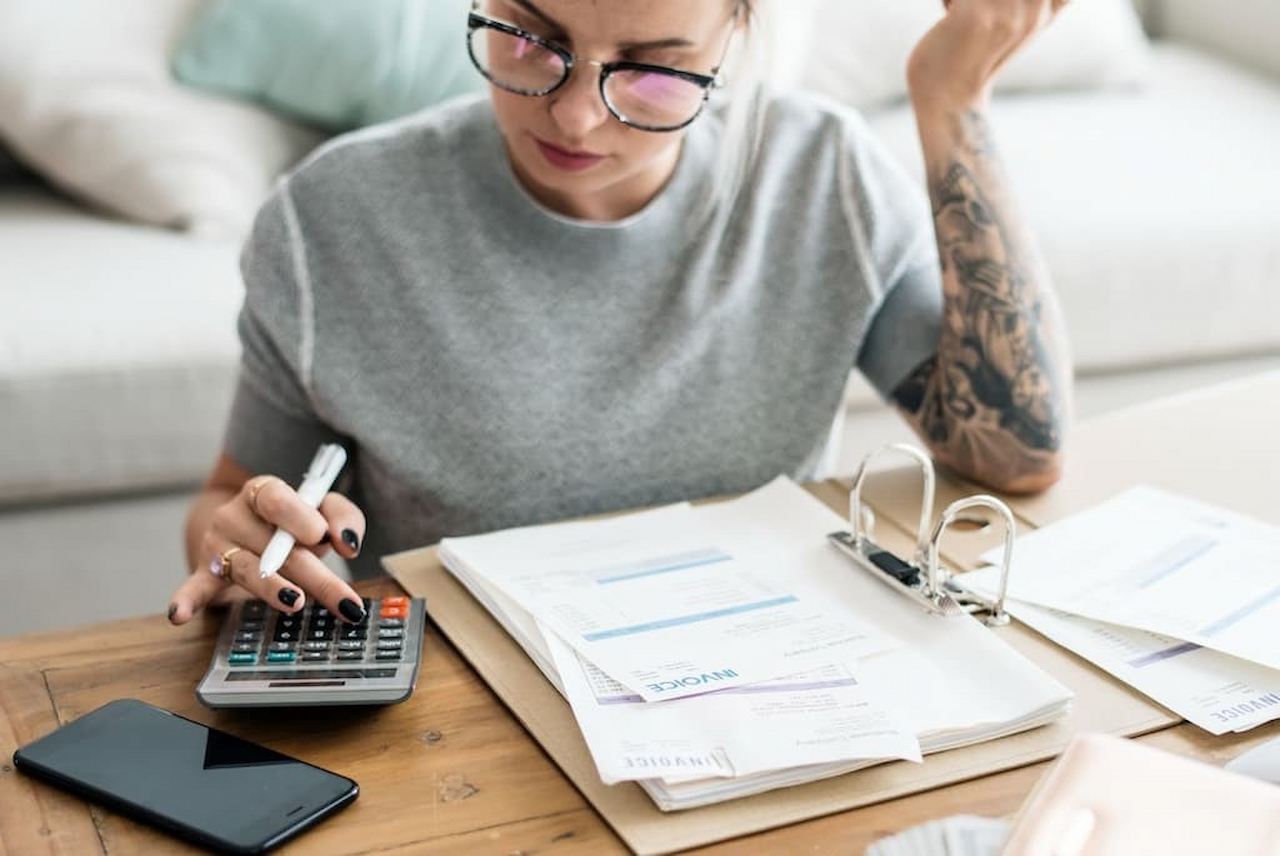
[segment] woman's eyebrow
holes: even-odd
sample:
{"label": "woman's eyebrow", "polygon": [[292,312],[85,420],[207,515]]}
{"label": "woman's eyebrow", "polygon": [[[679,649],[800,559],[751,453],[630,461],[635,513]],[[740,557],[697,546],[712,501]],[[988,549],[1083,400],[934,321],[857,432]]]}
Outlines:
{"label": "woman's eyebrow", "polygon": [[557,22],[544,12],[527,0],[513,0],[513,2],[558,31],[564,32],[563,26]]}
{"label": "woman's eyebrow", "polygon": [[674,37],[665,39],[643,42],[624,42],[619,44],[618,49],[626,51],[645,50],[671,48],[686,48],[695,46],[692,42],[683,38]]}
{"label": "woman's eyebrow", "polygon": [[[625,51],[650,50],[672,48],[684,48],[695,47],[694,43],[686,39],[677,37],[656,40],[639,42],[625,42],[618,45],[619,49]],[[548,25],[560,32],[566,32],[564,27],[528,0],[511,0],[516,4]]]}

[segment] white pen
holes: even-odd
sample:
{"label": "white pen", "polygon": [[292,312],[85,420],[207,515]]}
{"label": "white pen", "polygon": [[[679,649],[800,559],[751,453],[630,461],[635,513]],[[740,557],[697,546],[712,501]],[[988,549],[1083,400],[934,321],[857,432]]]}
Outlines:
{"label": "white pen", "polygon": [[[300,498],[311,508],[317,508],[334,483],[347,459],[347,453],[342,446],[335,444],[322,444],[317,451],[297,492]],[[283,565],[296,542],[294,536],[282,528],[277,528],[260,559],[260,578],[265,579],[278,572]]]}

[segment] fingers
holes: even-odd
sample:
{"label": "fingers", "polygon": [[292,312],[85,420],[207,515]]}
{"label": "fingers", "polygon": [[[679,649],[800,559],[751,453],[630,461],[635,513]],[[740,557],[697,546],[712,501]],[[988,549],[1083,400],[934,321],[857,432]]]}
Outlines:
{"label": "fingers", "polygon": [[346,497],[338,493],[330,492],[321,503],[319,511],[327,523],[329,540],[340,555],[348,559],[354,559],[359,553],[366,529],[366,520],[362,511]]}
{"label": "fingers", "polygon": [[251,510],[247,502],[233,501],[220,506],[214,513],[210,525],[210,530],[215,537],[229,544],[239,545],[260,555],[267,545],[275,530],[273,526]]}
{"label": "fingers", "polygon": [[295,547],[278,576],[285,577],[307,592],[312,600],[325,606],[329,611],[351,623],[356,623],[364,619],[363,601],[350,586],[326,567],[314,554],[303,548]]}
{"label": "fingers", "polygon": [[[263,521],[271,526],[286,529],[300,543],[308,545],[318,544],[327,530],[326,521],[319,511],[311,507],[298,496],[297,492],[278,477],[266,477],[265,481],[250,479],[241,490],[242,504]],[[253,494],[255,484],[261,484]]]}
{"label": "fingers", "polygon": [[183,625],[213,600],[220,593],[229,588],[227,582],[204,569],[198,567],[188,577],[171,598],[168,609],[168,618],[173,625]]}
{"label": "fingers", "polygon": [[281,612],[292,614],[304,608],[306,600],[305,592],[288,579],[277,574],[263,579],[260,574],[260,554],[226,539],[212,531],[204,537],[203,548],[207,555],[220,556],[236,547],[241,547],[232,553],[227,575],[232,583]]}

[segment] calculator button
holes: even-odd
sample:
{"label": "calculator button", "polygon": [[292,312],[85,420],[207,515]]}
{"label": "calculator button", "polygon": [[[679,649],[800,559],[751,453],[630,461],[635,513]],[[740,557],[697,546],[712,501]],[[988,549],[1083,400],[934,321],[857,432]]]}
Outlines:
{"label": "calculator button", "polygon": [[381,618],[378,625],[383,628],[401,628],[404,624],[404,618]]}
{"label": "calculator button", "polygon": [[330,656],[327,650],[322,652],[312,651],[306,651],[302,653],[301,660],[305,662],[329,661]]}
{"label": "calculator button", "polygon": [[252,643],[260,640],[260,634],[255,632],[244,632],[243,631],[235,633],[235,642],[240,643]]}
{"label": "calculator button", "polygon": [[294,662],[296,654],[292,651],[270,651],[267,656],[267,661],[272,663],[279,662]]}
{"label": "calculator button", "polygon": [[403,607],[394,607],[384,606],[380,612],[380,617],[385,619],[388,618],[398,618],[402,619],[407,617],[407,609]]}
{"label": "calculator button", "polygon": [[384,598],[381,603],[383,607],[407,608],[409,604],[409,598],[402,596]]}
{"label": "calculator button", "polygon": [[302,646],[303,650],[312,652],[319,651],[328,651],[330,647],[330,643],[326,641],[305,641]]}
{"label": "calculator button", "polygon": [[342,651],[363,651],[365,644],[363,640],[342,640],[338,642],[338,649]]}
{"label": "calculator button", "polygon": [[295,643],[283,641],[274,641],[267,646],[269,651],[274,652],[291,651],[295,649]]}
{"label": "calculator button", "polygon": [[362,640],[366,638],[367,633],[365,628],[353,626],[341,628],[339,638],[343,640]]}
{"label": "calculator button", "polygon": [[251,620],[245,620],[241,622],[239,630],[245,632],[260,632],[264,626],[264,622],[259,619],[253,619]]}
{"label": "calculator button", "polygon": [[339,651],[337,655],[337,660],[361,660],[365,657],[363,651]]}
{"label": "calculator button", "polygon": [[228,659],[230,664],[234,665],[249,664],[255,663],[257,659],[256,653],[231,653]]}
{"label": "calculator button", "polygon": [[244,605],[241,615],[246,618],[258,618],[263,617],[266,613],[266,604],[262,601],[250,601]]}
{"label": "calculator button", "polygon": [[377,660],[399,660],[401,656],[401,652],[397,650],[395,651],[378,651],[376,657]]}
{"label": "calculator button", "polygon": [[398,639],[379,639],[376,647],[380,650],[399,650],[402,646],[402,640]]}
{"label": "calculator button", "polygon": [[331,640],[334,634],[332,628],[324,629],[325,628],[317,629],[314,628],[307,631],[304,638],[311,641],[324,641]]}
{"label": "calculator button", "polygon": [[381,639],[398,639],[402,637],[404,633],[403,629],[399,628],[391,628],[381,627],[378,631],[378,637]]}
{"label": "calculator button", "polygon": [[256,654],[259,646],[255,643],[237,643],[232,646],[231,651],[233,653],[243,653]]}
{"label": "calculator button", "polygon": [[278,642],[296,642],[299,635],[298,631],[294,630],[278,630],[273,634],[273,641]]}

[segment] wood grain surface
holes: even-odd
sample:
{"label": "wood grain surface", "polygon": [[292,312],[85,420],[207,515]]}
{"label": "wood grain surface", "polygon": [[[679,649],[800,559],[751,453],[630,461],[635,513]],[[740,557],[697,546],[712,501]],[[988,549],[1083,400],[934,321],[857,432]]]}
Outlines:
{"label": "wood grain surface", "polygon": [[[0,640],[0,854],[182,853],[189,849],[167,836],[21,775],[12,768],[12,751],[114,698],[138,698],[349,776],[362,786],[357,803],[283,849],[296,853],[588,854],[625,852],[625,847],[524,729],[435,628],[429,625],[416,694],[400,705],[367,709],[212,711],[198,704],[193,691],[208,665],[221,616],[209,613],[178,629],[159,615]],[[1019,515],[1035,524],[1079,508],[1163,463],[1171,475],[1153,481],[1247,510],[1272,499],[1274,478],[1260,478],[1258,466],[1274,474],[1277,459],[1258,452],[1274,448],[1274,415],[1252,422],[1245,455],[1214,454],[1220,413],[1235,413],[1231,431],[1260,403],[1259,395],[1280,392],[1280,374],[1180,400],[1164,413],[1147,407],[1081,432],[1082,462],[1057,489],[1036,500],[1018,502]],[[698,852],[710,854],[795,853],[856,854],[880,837],[921,822],[958,813],[1003,816],[1013,814],[1048,766],[1040,763],[722,843]],[[1137,739],[1170,751],[1218,764],[1280,733],[1280,724],[1217,738],[1182,723]],[[966,565],[985,540],[959,534],[950,542],[955,563]],[[401,594],[399,586],[387,579],[357,586],[365,596]],[[899,506],[890,517],[910,518],[890,479],[880,501]],[[1247,477],[1254,493],[1230,490],[1221,485],[1227,476]],[[1198,449],[1197,463],[1174,467],[1179,450]],[[1227,460],[1247,456],[1255,465],[1243,474]],[[832,498],[846,488],[829,487]]]}

